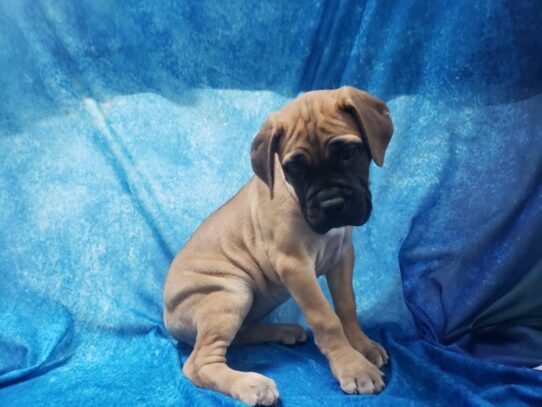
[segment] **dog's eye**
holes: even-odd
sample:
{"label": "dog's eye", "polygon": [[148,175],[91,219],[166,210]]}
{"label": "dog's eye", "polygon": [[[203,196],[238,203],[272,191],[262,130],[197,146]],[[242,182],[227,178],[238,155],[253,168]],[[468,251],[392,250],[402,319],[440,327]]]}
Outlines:
{"label": "dog's eye", "polygon": [[285,172],[292,176],[300,175],[304,171],[305,167],[305,162],[303,159],[297,158],[292,160],[291,160],[287,163],[284,166],[284,168]]}
{"label": "dog's eye", "polygon": [[354,145],[346,145],[348,146],[344,146],[341,150],[341,158],[344,160],[349,160],[353,158],[357,153],[358,151],[358,147]]}

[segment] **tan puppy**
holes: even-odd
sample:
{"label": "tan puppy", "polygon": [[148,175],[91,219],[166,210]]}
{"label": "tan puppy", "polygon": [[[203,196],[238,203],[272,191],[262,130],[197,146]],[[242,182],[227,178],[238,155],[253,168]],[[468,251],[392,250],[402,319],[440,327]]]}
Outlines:
{"label": "tan puppy", "polygon": [[[237,371],[227,367],[225,353],[232,341],[243,343],[274,341],[290,344],[307,339],[301,326],[289,324],[258,325],[258,321],[283,302],[291,295],[300,307],[320,349],[328,359],[333,373],[346,393],[374,393],[382,390],[384,383],[379,368],[389,360],[386,351],[363,333],[357,320],[352,278],[354,257],[350,226],[366,223],[372,207],[368,183],[368,173],[371,157],[380,167],[393,131],[388,109],[383,102],[355,88],[344,88],[305,93],[268,118],[252,144],[252,166],[256,174],[237,194],[208,218],[197,230],[173,261],[166,280],[164,295],[164,319],[167,330],[176,339],[195,346],[182,372],[197,386],[222,392],[251,405],[276,403],[279,396],[274,381],[258,373]],[[335,313],[318,285],[317,277],[325,273],[335,307]]]}

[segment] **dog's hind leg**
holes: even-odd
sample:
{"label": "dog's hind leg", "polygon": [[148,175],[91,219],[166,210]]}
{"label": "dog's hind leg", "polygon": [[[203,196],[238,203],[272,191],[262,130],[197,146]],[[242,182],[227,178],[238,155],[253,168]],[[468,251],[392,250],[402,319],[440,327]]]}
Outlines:
{"label": "dog's hind leg", "polygon": [[278,399],[279,395],[274,380],[257,373],[236,371],[227,366],[225,354],[228,347],[235,337],[252,303],[252,294],[248,289],[241,292],[228,289],[208,293],[199,305],[194,320],[196,324],[197,333],[193,350],[183,367],[183,373],[196,385],[203,388],[212,389],[229,395],[250,405],[273,405]]}
{"label": "dog's hind leg", "polygon": [[237,344],[252,344],[266,342],[277,342],[290,345],[306,341],[307,336],[303,328],[297,324],[270,324],[268,325],[260,324],[249,326],[240,330],[235,338],[234,343]]}

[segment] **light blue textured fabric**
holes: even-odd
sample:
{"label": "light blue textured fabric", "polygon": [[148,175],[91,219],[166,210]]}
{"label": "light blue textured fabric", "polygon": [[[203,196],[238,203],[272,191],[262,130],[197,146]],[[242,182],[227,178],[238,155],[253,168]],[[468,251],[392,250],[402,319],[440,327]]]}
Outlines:
{"label": "light blue textured fabric", "polygon": [[[268,114],[304,90],[354,85],[386,100],[396,127],[383,168],[371,167],[374,211],[367,225],[355,231],[356,261],[355,284],[360,322],[388,349],[393,362],[385,371],[387,388],[377,396],[348,396],[343,394],[313,342],[291,348],[279,345],[233,346],[227,357],[234,368],[263,372],[277,381],[283,405],[542,405],[542,373],[529,368],[542,362],[542,250],[542,5],[526,1],[307,1],[128,1],[4,0],[0,8],[0,405],[193,405],[204,406],[240,404],[220,394],[195,388],[179,371],[191,349],[168,338],[162,324],[162,284],[172,257],[204,218],[238,190],[250,177],[249,144]],[[272,321],[304,321],[297,307],[290,300],[268,319]]]}

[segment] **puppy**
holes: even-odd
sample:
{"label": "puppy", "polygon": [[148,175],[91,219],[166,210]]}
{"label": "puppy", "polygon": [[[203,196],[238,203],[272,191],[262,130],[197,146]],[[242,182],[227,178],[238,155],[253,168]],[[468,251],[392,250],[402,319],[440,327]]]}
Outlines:
{"label": "puppy", "polygon": [[[196,231],[172,262],[164,288],[164,320],[166,329],[174,339],[193,345],[193,351],[183,367],[183,374],[197,386],[221,392],[251,405],[272,405],[280,396],[273,380],[257,373],[236,371],[227,366],[225,355],[229,344],[274,341],[290,344],[306,340],[306,335],[300,325],[286,324],[262,325],[257,322],[291,296],[299,305],[320,349],[329,361],[331,369],[343,391],[349,394],[379,393],[384,386],[380,367],[388,362],[388,355],[381,346],[367,337],[358,324],[352,281],[354,254],[352,240],[352,227],[366,223],[372,208],[368,178],[370,159],[381,167],[393,130],[388,108],[382,101],[351,86],[333,90],[312,91],[304,94],[269,116],[252,143],[251,160],[255,176],[231,199],[209,217]],[[324,273],[327,279],[335,309],[330,307],[316,279]]]}

